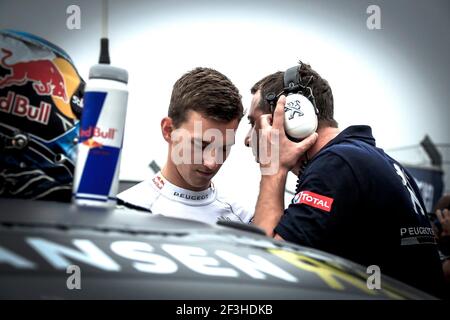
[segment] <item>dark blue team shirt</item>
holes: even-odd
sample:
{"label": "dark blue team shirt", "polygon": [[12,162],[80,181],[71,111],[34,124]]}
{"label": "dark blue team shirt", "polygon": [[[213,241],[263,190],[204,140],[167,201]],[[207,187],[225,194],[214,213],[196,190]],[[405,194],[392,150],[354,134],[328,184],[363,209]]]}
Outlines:
{"label": "dark blue team shirt", "polygon": [[367,266],[378,265],[382,273],[391,276],[420,289],[438,295],[443,278],[441,266],[432,230],[417,186],[411,175],[397,162],[377,147],[369,126],[351,126],[343,131],[326,145],[309,163],[300,177],[297,186],[296,195],[282,217],[275,231],[285,240],[330,252]]}

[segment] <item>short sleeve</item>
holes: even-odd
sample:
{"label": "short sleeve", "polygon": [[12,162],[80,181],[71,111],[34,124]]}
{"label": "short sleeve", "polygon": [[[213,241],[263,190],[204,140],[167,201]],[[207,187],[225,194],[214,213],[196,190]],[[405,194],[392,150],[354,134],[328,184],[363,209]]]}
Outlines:
{"label": "short sleeve", "polygon": [[359,185],[350,165],[338,155],[332,152],[327,152],[314,160],[300,178],[297,193],[284,213],[275,229],[275,233],[287,241],[324,250],[329,247],[329,241],[333,241],[344,235],[338,233],[349,228],[352,220],[346,213],[353,212],[359,200]]}

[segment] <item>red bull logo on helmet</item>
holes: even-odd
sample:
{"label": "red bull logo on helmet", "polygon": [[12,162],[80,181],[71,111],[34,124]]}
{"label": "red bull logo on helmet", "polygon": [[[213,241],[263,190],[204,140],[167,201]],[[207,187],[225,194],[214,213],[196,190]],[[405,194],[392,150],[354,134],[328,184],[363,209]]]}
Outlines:
{"label": "red bull logo on helmet", "polygon": [[51,110],[51,105],[45,101],[41,101],[39,106],[32,106],[28,98],[19,94],[16,94],[12,91],[8,91],[7,96],[4,97],[0,96],[0,112],[11,114],[18,117],[26,117],[28,120],[42,124],[47,125],[49,121]]}
{"label": "red bull logo on helmet", "polygon": [[33,60],[14,63],[8,63],[7,60],[14,55],[10,50],[4,48],[0,48],[4,55],[1,61],[2,66],[11,72],[7,75],[0,79],[0,88],[3,88],[15,85],[23,85],[28,82],[33,82],[32,87],[38,95],[46,95],[55,97],[60,99],[67,103],[68,99],[64,78],[57,66],[51,60],[47,59]]}
{"label": "red bull logo on helmet", "polygon": [[0,97],[2,101],[0,113],[1,123],[5,123],[19,131],[27,132],[47,142],[59,140],[64,134],[78,134],[79,119],[83,110],[82,101],[85,83],[78,73],[72,61],[66,52],[50,42],[37,36],[24,32],[8,30],[0,30]]}

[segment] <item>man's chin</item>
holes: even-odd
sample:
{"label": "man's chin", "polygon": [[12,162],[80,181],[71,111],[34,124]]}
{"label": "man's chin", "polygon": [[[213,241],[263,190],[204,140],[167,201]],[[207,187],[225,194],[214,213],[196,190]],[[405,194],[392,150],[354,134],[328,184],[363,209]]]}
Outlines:
{"label": "man's chin", "polygon": [[211,179],[203,178],[197,177],[199,178],[192,179],[189,184],[191,185],[193,189],[202,190],[208,189],[211,183]]}

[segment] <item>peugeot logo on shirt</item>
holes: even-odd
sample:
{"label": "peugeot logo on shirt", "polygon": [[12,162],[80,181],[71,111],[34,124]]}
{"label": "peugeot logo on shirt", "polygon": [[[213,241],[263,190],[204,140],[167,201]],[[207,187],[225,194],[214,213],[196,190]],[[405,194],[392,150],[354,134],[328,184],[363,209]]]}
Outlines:
{"label": "peugeot logo on shirt", "polygon": [[177,192],[174,192],[174,196],[189,200],[204,200],[208,198],[209,196],[209,194],[199,195],[190,195]]}

